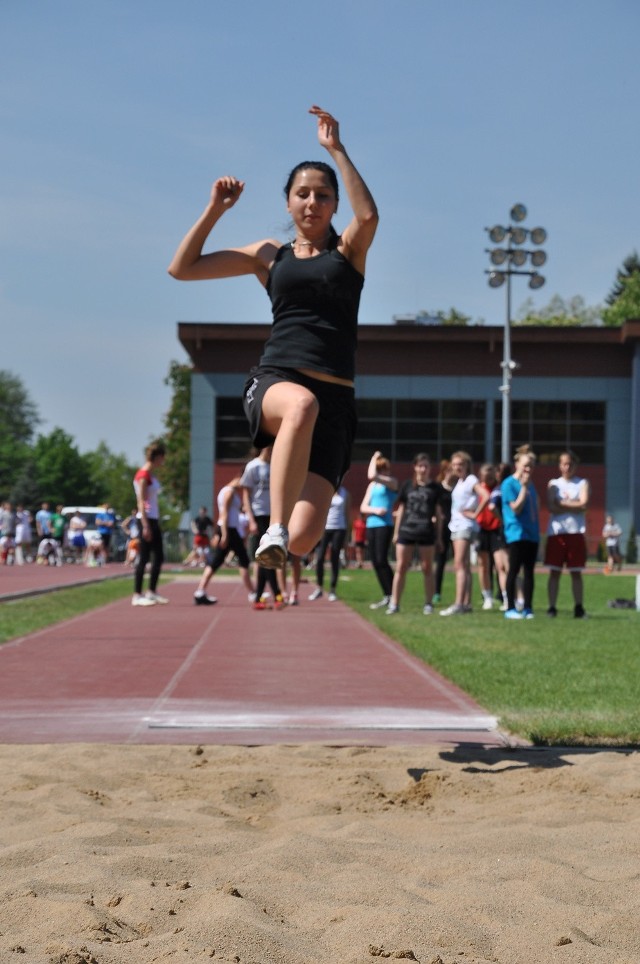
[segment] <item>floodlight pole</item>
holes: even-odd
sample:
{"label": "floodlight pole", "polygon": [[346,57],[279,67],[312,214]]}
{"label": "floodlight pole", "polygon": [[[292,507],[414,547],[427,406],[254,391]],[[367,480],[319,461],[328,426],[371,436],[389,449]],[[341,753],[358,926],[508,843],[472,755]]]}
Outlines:
{"label": "floodlight pole", "polygon": [[[506,464],[510,463],[511,453],[511,383],[514,364],[511,357],[511,272],[509,271],[506,278],[506,312],[503,342],[503,359],[502,363],[503,379],[499,390],[502,394],[501,461]],[[509,240],[509,251],[511,246]]]}

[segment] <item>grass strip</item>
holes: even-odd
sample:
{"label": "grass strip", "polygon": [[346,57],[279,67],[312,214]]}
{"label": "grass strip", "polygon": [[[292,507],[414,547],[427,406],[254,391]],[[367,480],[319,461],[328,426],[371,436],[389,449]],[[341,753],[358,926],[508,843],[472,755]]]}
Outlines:
{"label": "grass strip", "polygon": [[[540,745],[640,745],[640,707],[637,695],[640,672],[640,617],[637,611],[609,609],[608,599],[635,597],[635,576],[584,575],[586,620],[574,620],[568,576],[562,575],[557,619],[546,617],[546,572],[536,573],[538,613],[532,621],[507,621],[496,607],[491,613],[477,608],[471,614],[443,618],[438,615],[422,616],[423,597],[421,573],[409,573],[400,613],[386,617],[384,610],[370,611],[369,604],[381,597],[374,573],[354,570],[342,574],[338,589],[341,598],[357,612],[460,687],[499,719],[502,728]],[[474,575],[476,608],[479,595]]]}
{"label": "grass strip", "polygon": [[0,644],[29,634],[128,596],[132,593],[131,577],[119,579],[111,579],[93,583],[79,587],[60,588],[46,593],[5,602],[0,604]]}

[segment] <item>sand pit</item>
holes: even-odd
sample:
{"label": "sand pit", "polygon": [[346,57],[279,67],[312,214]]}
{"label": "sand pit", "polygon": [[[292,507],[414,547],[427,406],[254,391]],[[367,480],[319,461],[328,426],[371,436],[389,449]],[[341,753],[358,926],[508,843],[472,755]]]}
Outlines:
{"label": "sand pit", "polygon": [[331,748],[314,745],[251,747],[1,746],[0,961],[18,964],[147,964],[164,961],[212,961],[248,964],[365,964],[402,959],[437,964],[592,964],[631,964],[640,961],[640,927],[638,920],[640,813],[640,754],[617,751],[485,750],[478,748]]}

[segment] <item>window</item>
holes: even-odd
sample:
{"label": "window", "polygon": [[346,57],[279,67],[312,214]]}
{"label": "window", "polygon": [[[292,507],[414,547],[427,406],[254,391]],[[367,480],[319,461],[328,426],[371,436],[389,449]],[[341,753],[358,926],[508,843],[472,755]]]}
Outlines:
{"label": "window", "polygon": [[390,399],[357,399],[359,423],[353,455],[353,461],[368,461],[373,451],[379,449],[393,461],[409,462],[421,451],[426,452],[434,462],[447,458],[457,449],[467,449],[475,461],[484,461],[485,446],[486,402],[478,400]]}
{"label": "window", "polygon": [[[606,402],[526,401],[512,402],[512,450],[523,444],[531,444],[541,464],[555,463],[561,451],[568,449],[574,450],[583,463],[603,464],[605,457],[605,432]],[[497,461],[500,456],[501,418],[501,405],[496,407],[495,439],[496,443],[494,457]]]}
{"label": "window", "polygon": [[243,410],[242,399],[237,397],[218,397],[216,405],[216,461],[243,461],[248,459],[252,444],[249,433],[247,420]]}

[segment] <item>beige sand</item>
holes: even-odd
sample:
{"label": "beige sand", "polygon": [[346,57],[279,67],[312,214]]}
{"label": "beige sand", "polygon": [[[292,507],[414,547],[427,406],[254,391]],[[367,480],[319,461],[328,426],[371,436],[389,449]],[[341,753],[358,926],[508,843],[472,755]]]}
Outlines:
{"label": "beige sand", "polygon": [[214,961],[269,964],[376,964],[378,960],[403,959],[449,964],[553,964],[629,964],[640,961],[640,754],[610,751],[452,752],[451,748],[203,747],[80,746],[0,746],[0,961],[4,964],[86,964]]}

